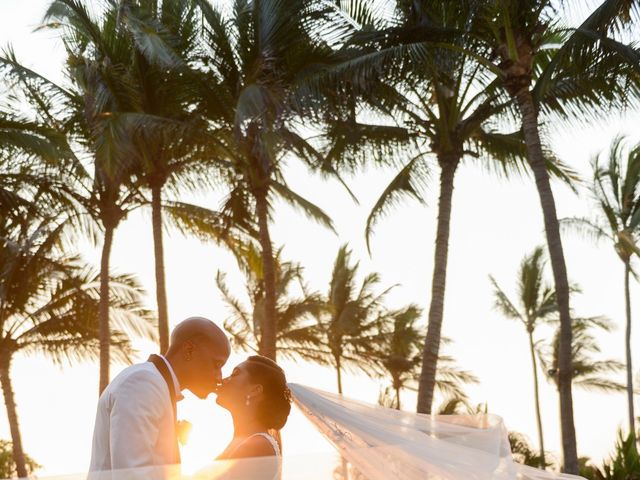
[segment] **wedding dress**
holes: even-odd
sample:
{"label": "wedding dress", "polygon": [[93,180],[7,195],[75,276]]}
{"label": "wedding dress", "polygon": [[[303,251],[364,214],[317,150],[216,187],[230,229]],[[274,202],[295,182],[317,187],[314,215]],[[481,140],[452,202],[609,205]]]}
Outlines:
{"label": "wedding dress", "polygon": [[[257,433],[247,437],[228,453],[228,457],[233,457],[234,453],[240,449],[244,444],[253,438],[258,437],[262,437],[268,441],[273,449],[274,457],[260,458],[255,459],[255,464],[259,466],[260,479],[264,478],[266,480],[279,480],[282,475],[282,464],[280,448],[276,439],[271,435],[267,433]],[[247,474],[242,469],[241,469],[236,473],[239,478]],[[235,462],[239,465],[246,459],[241,460],[229,460],[231,466]],[[227,476],[233,475],[227,471]],[[242,470],[243,475],[239,474]],[[268,473],[272,470],[272,474]]]}

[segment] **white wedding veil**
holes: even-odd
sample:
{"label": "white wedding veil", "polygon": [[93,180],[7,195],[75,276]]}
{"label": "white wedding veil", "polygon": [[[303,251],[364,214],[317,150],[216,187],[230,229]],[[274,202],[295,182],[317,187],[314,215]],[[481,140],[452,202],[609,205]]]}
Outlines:
{"label": "white wedding veil", "polygon": [[512,458],[506,429],[500,417],[493,415],[423,415],[366,404],[337,395],[298,385],[291,384],[295,403],[320,432],[331,441],[345,460],[355,467],[361,477],[370,480],[396,479],[411,480],[478,480],[482,479],[509,480],[576,479],[582,477],[548,472],[518,464]]}
{"label": "white wedding veil", "polygon": [[506,429],[500,417],[493,415],[460,415],[430,416],[395,410],[348,399],[344,397],[296,384],[290,384],[295,405],[311,423],[336,449],[332,453],[316,452],[287,454],[287,446],[295,442],[304,443],[304,437],[297,438],[294,431],[285,436],[284,457],[280,459],[273,457],[213,462],[193,475],[181,474],[179,466],[153,467],[61,477],[54,477],[60,480],[146,480],[152,479],[173,480],[183,479],[200,480],[345,480],[529,480],[576,479],[580,477],[544,471],[518,464],[512,460]]}

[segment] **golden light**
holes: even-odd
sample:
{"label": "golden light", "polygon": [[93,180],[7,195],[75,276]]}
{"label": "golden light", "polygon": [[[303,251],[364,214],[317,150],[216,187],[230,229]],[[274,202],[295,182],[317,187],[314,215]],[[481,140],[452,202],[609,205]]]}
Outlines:
{"label": "golden light", "polygon": [[183,473],[192,474],[211,463],[217,455],[221,453],[232,438],[233,432],[233,427],[230,414],[215,403],[215,395],[211,395],[206,401],[200,400],[188,392],[184,392],[185,398],[178,405],[178,419],[190,422],[192,427],[189,433],[186,445],[181,447]]}
{"label": "golden light", "polygon": [[[230,414],[215,403],[215,395],[211,395],[206,401],[200,400],[185,390],[185,398],[178,405],[178,416],[180,420],[186,420],[191,424],[191,428],[186,445],[181,446],[182,464],[182,471],[187,475],[192,475],[204,469],[210,468],[216,456],[222,452],[231,440],[233,435],[233,426]],[[283,455],[295,463],[304,463],[303,459],[316,455],[333,458],[335,450],[294,405],[287,424],[282,431]],[[220,462],[215,468],[225,468],[225,462]],[[299,462],[295,462],[295,458],[299,458]]]}

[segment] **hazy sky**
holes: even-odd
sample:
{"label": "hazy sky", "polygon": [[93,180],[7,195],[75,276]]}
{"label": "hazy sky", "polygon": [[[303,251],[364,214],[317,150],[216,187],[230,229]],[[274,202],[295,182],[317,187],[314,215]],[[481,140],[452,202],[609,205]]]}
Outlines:
{"label": "hazy sky", "polygon": [[[510,429],[524,432],[537,444],[527,337],[521,325],[503,319],[494,310],[488,275],[492,274],[509,294],[514,294],[516,270],[523,256],[545,240],[538,200],[532,179],[498,180],[470,161],[462,166],[455,183],[444,332],[454,343],[445,350],[481,379],[481,385],[467,387],[473,403],[488,402],[490,411],[502,416]],[[284,258],[302,263],[310,286],[325,292],[338,246],[349,243],[364,272],[379,271],[385,285],[399,284],[389,295],[389,305],[397,308],[414,302],[427,309],[429,304],[437,196],[437,170],[431,183],[428,206],[407,203],[379,223],[372,244],[372,256],[367,255],[363,232],[368,211],[395,172],[389,170],[369,172],[352,178],[352,187],[361,204],[356,205],[338,184],[310,176],[301,165],[291,164],[287,170],[289,184],[325,210],[334,220],[338,236],[320,227],[284,205],[277,205],[273,231],[274,245],[284,247]],[[13,376],[25,450],[44,466],[43,475],[82,471],[88,463],[98,383],[97,364],[76,365],[59,369],[40,357],[15,358]],[[221,323],[227,313],[214,284],[216,271],[224,270],[234,291],[242,295],[242,279],[231,255],[221,249],[169,232],[166,237],[166,266],[171,324],[191,315],[204,315]],[[570,279],[581,284],[583,293],[571,301],[579,315],[606,315],[619,326],[615,333],[599,335],[603,358],[623,359],[623,268],[609,245],[595,246],[569,235],[564,242]],[[50,32],[31,32],[37,26],[48,0],[0,0],[0,46],[11,42],[22,61],[38,71],[61,80],[62,46]],[[624,394],[598,394],[575,389],[574,404],[579,453],[600,459],[612,449],[618,427],[626,423],[626,403]],[[544,126],[558,156],[587,177],[590,157],[607,146],[616,133],[627,133],[637,142],[638,112],[588,127]],[[149,293],[149,304],[155,308],[153,254],[149,211],[133,214],[117,232],[112,262],[116,271],[137,273]],[[196,424],[185,458],[193,466],[212,458],[229,438],[229,418],[217,410],[212,399],[202,403],[190,397],[180,404],[180,415]],[[546,445],[550,451],[559,452],[558,399],[554,388],[542,380],[542,405]],[[334,391],[334,372],[313,366],[285,364],[290,380]],[[559,216],[589,215],[590,205],[584,191],[580,197],[558,184],[554,186]],[[382,382],[347,376],[344,394],[375,403]],[[289,453],[327,450],[320,439],[301,431],[305,422],[296,417],[288,428],[291,435],[305,435],[305,446],[288,441]],[[212,209],[219,205],[219,195],[208,194],[198,200]],[[4,412],[0,412],[0,438],[10,438]],[[97,251],[88,244],[81,248],[88,258],[97,261]],[[154,351],[153,345],[140,343],[140,359]],[[408,409],[414,407],[414,397],[407,394],[403,402]],[[632,300],[638,299],[638,285],[632,283]],[[638,344],[637,328],[633,344]],[[541,330],[540,337],[550,332]]]}

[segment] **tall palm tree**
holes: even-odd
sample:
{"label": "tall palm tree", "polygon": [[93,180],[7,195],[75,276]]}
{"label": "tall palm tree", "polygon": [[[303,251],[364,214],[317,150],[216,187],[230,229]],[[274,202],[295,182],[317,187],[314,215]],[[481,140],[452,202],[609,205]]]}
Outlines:
{"label": "tall palm tree", "polygon": [[[317,362],[324,362],[315,319],[320,315],[324,306],[320,295],[314,292],[310,292],[304,282],[302,266],[296,263],[282,260],[282,249],[275,254],[276,288],[277,349],[287,358],[300,358]],[[230,315],[223,324],[237,347],[246,351],[258,352],[262,334],[261,329],[265,312],[265,285],[260,250],[252,243],[246,243],[238,253],[238,262],[246,281],[246,293],[249,299],[249,307],[240,299],[232,294],[226,282],[226,275],[219,271],[216,277],[216,283],[224,301],[230,310]]]}
{"label": "tall palm tree", "polygon": [[213,151],[203,156],[202,133],[206,128],[205,120],[191,111],[198,100],[198,76],[194,67],[202,59],[200,26],[195,2],[182,0],[124,0],[110,5],[112,15],[116,15],[124,29],[128,32],[127,39],[133,49],[128,72],[135,80],[139,102],[137,112],[145,114],[134,134],[134,147],[131,153],[140,170],[141,182],[151,192],[151,206],[160,348],[164,352],[169,344],[168,300],[166,291],[163,230],[165,226],[163,215],[166,192],[178,194],[201,187],[213,187],[211,167],[215,165],[216,156]]}
{"label": "tall palm tree", "polygon": [[[565,470],[577,474],[577,458],[573,420],[570,374],[570,327],[569,288],[554,201],[549,182],[548,156],[544,150],[538,128],[539,114],[550,112],[567,118],[584,117],[585,110],[594,116],[612,106],[619,106],[638,93],[637,75],[633,73],[639,63],[640,51],[621,42],[625,25],[637,18],[638,3],[606,0],[576,29],[566,29],[557,22],[559,10],[551,0],[523,2],[508,0],[496,0],[488,2],[440,2],[436,12],[454,12],[441,23],[430,2],[397,1],[397,5],[410,12],[418,26],[406,31],[389,29],[384,36],[388,46],[376,54],[367,52],[347,65],[358,72],[356,84],[381,73],[385,65],[396,67],[396,71],[407,76],[400,67],[416,59],[437,59],[443,52],[462,52],[490,77],[498,81],[515,103],[516,113],[520,116],[528,163],[535,177],[545,221],[545,227],[563,327],[561,381],[563,447]],[[434,373],[426,371],[423,383],[428,385],[422,398],[428,400],[427,392],[432,391]],[[412,194],[415,186],[405,183],[400,187]],[[432,370],[434,355],[432,351],[426,368]],[[436,345],[435,327],[431,339]]]}
{"label": "tall palm tree", "polygon": [[639,6],[638,2],[623,2],[606,0],[575,29],[568,29],[562,23],[564,3],[559,6],[551,0],[535,0],[527,1],[495,0],[482,3],[472,20],[471,37],[485,43],[485,57],[478,61],[492,67],[505,89],[517,105],[527,150],[527,160],[534,174],[541,205],[559,309],[561,330],[559,358],[559,387],[564,470],[569,473],[578,473],[578,465],[571,391],[571,321],[569,299],[569,285],[554,197],[551,189],[539,124],[543,114],[549,113],[572,120],[585,118],[585,110],[594,118],[601,112],[606,115],[613,108],[619,107],[638,94],[636,70],[640,64],[640,52],[621,43],[623,25],[636,20]]}
{"label": "tall palm tree", "polygon": [[[199,116],[189,114],[188,108],[194,105],[194,72],[189,68],[197,51],[197,40],[195,6],[190,2],[166,0],[160,3],[144,1],[106,2],[99,16],[94,16],[80,3],[74,0],[53,0],[44,19],[51,21],[52,28],[61,29],[72,61],[72,79],[83,87],[84,103],[90,103],[91,111],[99,113],[96,118],[84,119],[93,124],[94,148],[102,161],[101,169],[107,174],[101,181],[110,187],[112,197],[117,198],[121,186],[125,193],[134,193],[139,204],[151,204],[160,342],[162,352],[168,347],[168,319],[164,264],[163,229],[166,223],[178,224],[179,228],[210,239],[220,233],[219,219],[215,212],[183,202],[165,201],[162,194],[166,190],[176,193],[202,186],[211,186],[210,163],[201,155],[203,147],[195,138],[204,127]],[[109,233],[127,213],[112,207],[114,217],[105,228],[105,238],[110,239]],[[144,187],[151,191],[151,201],[147,202],[140,194]]]}
{"label": "tall palm tree", "polygon": [[534,387],[534,401],[539,441],[539,467],[544,469],[546,465],[542,421],[540,409],[538,372],[534,335],[536,327],[541,323],[546,323],[555,318],[558,310],[555,292],[552,286],[546,284],[545,279],[546,262],[544,256],[544,251],[542,247],[538,247],[522,260],[518,274],[516,300],[512,301],[492,276],[490,280],[494,289],[495,307],[506,319],[519,321],[524,327],[528,336]]}
{"label": "tall palm tree", "polygon": [[[572,364],[574,369],[572,373],[572,381],[577,387],[585,389],[606,392],[620,392],[625,391],[625,385],[609,378],[609,374],[615,374],[624,370],[624,364],[616,360],[608,359],[602,360],[592,358],[600,352],[598,341],[592,332],[595,328],[608,333],[613,329],[612,323],[604,317],[590,317],[588,318],[575,318],[573,325]],[[537,352],[547,379],[553,383],[559,388],[559,345],[560,331],[558,327],[550,343],[537,345]]]}
{"label": "tall palm tree", "polygon": [[[354,77],[367,79],[369,91],[361,92],[359,99],[367,116],[372,111],[390,114],[395,125],[364,126],[356,122],[338,122],[329,136],[334,144],[343,146],[344,152],[335,147],[330,151],[333,156],[350,152],[354,147],[340,142],[349,128],[359,131],[358,142],[376,151],[382,146],[400,142],[403,137],[398,131],[404,131],[405,152],[410,151],[411,155],[377,201],[368,219],[366,233],[367,241],[377,220],[403,197],[409,196],[424,202],[423,187],[428,180],[434,167],[439,168],[439,184],[440,188],[428,327],[425,341],[417,408],[419,412],[430,413],[433,398],[444,311],[449,237],[455,175],[463,161],[478,161],[487,168],[505,175],[524,174],[525,145],[521,133],[505,131],[501,119],[512,114],[513,102],[502,92],[500,83],[487,69],[465,53],[465,49],[472,50],[474,44],[463,37],[451,38],[452,29],[464,30],[470,12],[462,11],[459,4],[436,8],[420,2],[396,2],[395,17],[386,24],[364,24],[353,35],[350,43],[359,46],[354,57],[335,69],[340,72],[346,71]],[[424,40],[433,41],[451,41],[457,49],[422,48]],[[568,180],[572,174],[556,160],[556,166],[550,160],[546,167]],[[369,77],[382,77],[382,85]],[[376,157],[390,158],[385,153]],[[422,28],[428,23],[432,29]]]}
{"label": "tall palm tree", "polygon": [[322,336],[322,344],[331,365],[336,371],[338,393],[343,394],[342,374],[346,367],[355,367],[368,374],[376,372],[379,368],[375,359],[376,347],[382,340],[383,336],[380,331],[380,326],[388,315],[382,303],[390,288],[379,293],[375,291],[381,280],[377,273],[367,274],[358,285],[359,262],[352,262],[350,249],[345,245],[339,249],[335,260],[328,291],[325,300],[324,314],[319,319],[318,328]]}
{"label": "tall palm tree", "polygon": [[[146,151],[142,132],[148,136],[185,130],[172,121],[144,111],[142,106],[146,97],[135,61],[138,57],[129,33],[118,24],[121,11],[109,3],[100,16],[94,17],[84,5],[72,0],[56,0],[51,3],[45,16],[46,26],[61,31],[68,55],[67,70],[68,86],[61,87],[19,64],[13,55],[6,55],[2,62],[6,70],[21,83],[31,104],[38,106],[36,114],[46,122],[58,126],[68,143],[81,148],[77,156],[71,155],[72,162],[57,165],[58,170],[68,174],[52,176],[65,180],[58,188],[86,215],[78,215],[80,219],[88,217],[104,229],[101,260],[101,297],[100,320],[101,330],[100,393],[109,382],[109,267],[111,250],[116,229],[131,211],[148,203],[141,190],[147,183],[148,175],[145,163],[141,164],[140,155]],[[202,237],[210,238],[220,233],[221,223],[211,211],[183,202],[168,202],[164,206],[170,213],[168,219],[184,231],[195,232]],[[166,315],[162,315],[161,331],[166,331]],[[194,167],[190,172],[195,178],[202,172]],[[85,158],[92,159],[88,168]]]}
{"label": "tall palm tree", "polygon": [[617,137],[613,142],[607,154],[608,158],[603,154],[593,162],[593,180],[589,188],[595,204],[595,218],[578,218],[562,219],[562,225],[578,231],[594,240],[610,242],[619,258],[623,262],[624,270],[625,314],[626,318],[625,341],[628,410],[628,423],[630,435],[635,435],[635,426],[633,373],[631,351],[631,315],[630,278],[632,274],[637,277],[632,265],[632,258],[640,253],[639,243],[640,237],[640,145],[628,148],[624,137]]}
{"label": "tall palm tree", "polygon": [[[99,351],[98,332],[98,316],[100,293],[99,276],[78,257],[62,253],[67,246],[63,243],[67,222],[50,218],[31,223],[29,230],[14,227],[3,219],[0,224],[0,324],[2,331],[0,346],[0,383],[3,391],[12,440],[17,473],[19,477],[27,477],[27,471],[10,373],[12,361],[16,354],[44,353],[57,363],[67,360],[94,358]],[[132,276],[120,276],[112,278],[110,295],[114,322],[120,329],[113,332],[111,340],[117,360],[130,361],[131,348],[127,334],[135,333],[151,336],[154,326],[150,312],[143,307],[143,291]]]}
{"label": "tall palm tree", "polygon": [[[46,26],[61,31],[68,57],[65,72],[69,85],[60,86],[20,64],[11,51],[0,60],[6,72],[18,81],[25,96],[36,109],[35,114],[42,123],[48,122],[56,126],[69,145],[79,146],[79,153],[69,155],[69,160],[58,164],[55,168],[66,174],[54,176],[63,180],[57,184],[58,189],[83,215],[75,215],[81,225],[98,242],[90,222],[94,222],[104,230],[101,255],[101,305],[99,310],[101,347],[99,392],[103,392],[110,380],[110,347],[109,280],[110,258],[115,232],[122,221],[131,211],[146,203],[136,183],[136,169],[129,159],[131,148],[129,139],[136,120],[126,115],[139,101],[135,94],[134,82],[123,68],[129,61],[132,51],[128,39],[116,26],[116,13],[107,11],[103,17],[94,19],[84,5],[71,0],[56,0],[50,4],[45,16]],[[109,87],[119,85],[119,91]]]}
{"label": "tall palm tree", "polygon": [[315,148],[300,135],[301,111],[291,99],[295,84],[315,64],[330,58],[333,53],[319,38],[312,38],[307,28],[318,9],[318,4],[310,0],[264,0],[260,1],[234,0],[229,13],[221,8],[215,8],[203,0],[197,0],[204,19],[204,69],[197,112],[210,122],[211,145],[219,159],[228,167],[224,177],[229,191],[223,210],[233,220],[257,225],[265,287],[265,312],[259,352],[275,359],[277,342],[276,307],[276,269],[269,225],[273,199],[279,197],[325,225],[332,226],[327,215],[288,187],[282,173],[286,155],[293,153],[310,163],[318,161],[319,155]]}
{"label": "tall palm tree", "polygon": [[[129,70],[134,53],[133,43],[118,23],[120,15],[111,1],[101,5],[100,15],[94,15],[80,2],[73,0],[52,0],[43,19],[46,26],[60,31],[69,56],[68,76],[80,92],[78,104],[89,113],[75,119],[89,125],[82,133],[93,141],[93,151],[102,150],[102,165],[96,169],[95,178],[105,186],[105,197],[111,197],[109,212],[104,218],[105,239],[103,253],[103,264],[108,267],[109,252],[115,230],[125,214],[115,206],[121,186],[122,152],[116,153],[116,149],[121,149],[124,138],[132,136],[132,129],[125,128],[128,113],[139,109],[141,99],[135,78]],[[129,137],[126,159],[130,164],[133,151]],[[104,382],[108,382],[108,369],[101,369]],[[108,318],[108,303],[104,303],[102,316]],[[105,348],[102,365],[108,364],[108,352]],[[105,327],[103,336],[105,343],[109,335],[104,322]],[[138,117],[137,128],[141,125]],[[103,138],[95,138],[99,133]]]}

